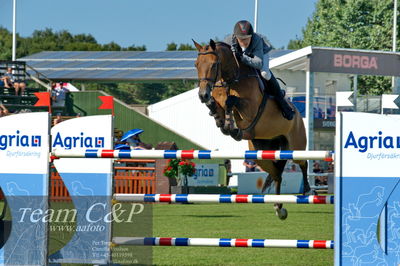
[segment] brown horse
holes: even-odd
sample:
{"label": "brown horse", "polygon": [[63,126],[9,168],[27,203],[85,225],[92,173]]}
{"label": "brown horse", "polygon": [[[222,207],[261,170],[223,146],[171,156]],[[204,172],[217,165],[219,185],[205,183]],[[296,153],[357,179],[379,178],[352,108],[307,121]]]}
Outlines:
{"label": "brown horse", "polygon": [[[267,96],[263,89],[261,89],[257,71],[238,61],[233,54],[229,45],[211,40],[209,44],[202,46],[193,40],[198,52],[198,56],[195,64],[198,72],[199,84],[199,99],[210,108],[210,115],[214,116],[217,125],[224,134],[228,134],[237,140],[244,139],[248,140],[249,150],[306,150],[306,134],[304,124],[301,116],[297,109],[292,104],[295,114],[291,121],[284,118],[274,99]],[[280,190],[282,178],[282,173],[286,164],[286,160],[277,161],[265,160],[256,160],[257,164],[269,174],[263,186],[263,193],[275,180],[275,188],[276,194],[280,194]],[[304,189],[303,194],[310,192],[307,174],[308,162],[304,160],[294,162],[300,166],[303,177]],[[286,210],[282,208],[282,204],[275,204],[276,213],[281,219],[285,219],[287,214]],[[230,118],[233,112],[234,121]]]}

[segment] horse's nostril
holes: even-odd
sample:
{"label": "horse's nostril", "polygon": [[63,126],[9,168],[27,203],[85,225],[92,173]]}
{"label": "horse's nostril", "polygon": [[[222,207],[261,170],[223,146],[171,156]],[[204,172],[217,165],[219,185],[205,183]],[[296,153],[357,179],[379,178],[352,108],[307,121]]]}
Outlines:
{"label": "horse's nostril", "polygon": [[210,98],[209,94],[207,93],[203,95],[203,100],[204,102],[208,102],[208,101]]}
{"label": "horse's nostril", "polygon": [[199,97],[202,103],[209,102],[207,101],[211,98],[210,97],[209,93],[205,92],[203,93],[199,93]]}

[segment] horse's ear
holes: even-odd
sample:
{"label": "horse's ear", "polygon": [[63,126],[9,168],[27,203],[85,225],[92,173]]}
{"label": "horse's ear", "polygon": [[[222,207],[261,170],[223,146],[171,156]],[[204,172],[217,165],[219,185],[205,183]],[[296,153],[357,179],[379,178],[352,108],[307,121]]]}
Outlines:
{"label": "horse's ear", "polygon": [[197,50],[200,51],[202,48],[202,46],[198,43],[192,39],[193,42]]}
{"label": "horse's ear", "polygon": [[210,39],[210,46],[214,51],[216,49],[216,45],[214,41],[215,40]]}

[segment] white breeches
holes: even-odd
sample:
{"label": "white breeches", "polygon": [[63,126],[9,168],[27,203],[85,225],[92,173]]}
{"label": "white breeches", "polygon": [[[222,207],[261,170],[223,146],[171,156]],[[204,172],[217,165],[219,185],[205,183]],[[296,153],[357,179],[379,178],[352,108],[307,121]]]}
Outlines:
{"label": "white breeches", "polygon": [[261,70],[261,74],[264,79],[269,80],[270,80],[271,76],[271,72],[269,68],[269,54],[267,53],[268,54],[264,54],[263,59],[263,65]]}

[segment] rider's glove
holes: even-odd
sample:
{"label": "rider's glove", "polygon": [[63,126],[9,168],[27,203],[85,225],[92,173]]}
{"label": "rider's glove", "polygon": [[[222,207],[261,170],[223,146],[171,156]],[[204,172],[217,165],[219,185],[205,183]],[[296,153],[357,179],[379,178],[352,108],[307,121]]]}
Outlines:
{"label": "rider's glove", "polygon": [[246,54],[248,57],[253,58],[254,58],[254,55],[252,54]]}
{"label": "rider's glove", "polygon": [[240,46],[238,45],[232,45],[231,49],[234,54],[238,60],[242,57],[243,53],[243,52]]}

